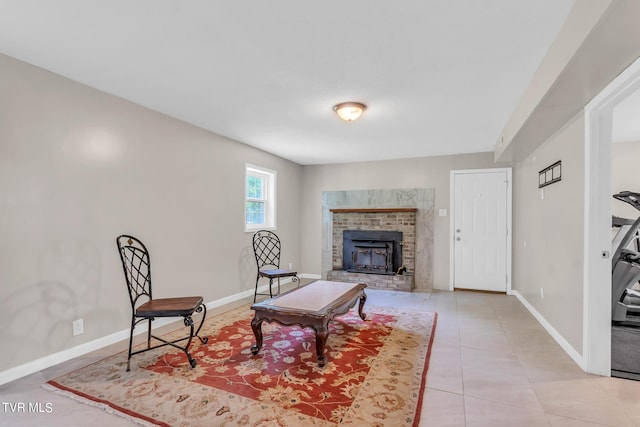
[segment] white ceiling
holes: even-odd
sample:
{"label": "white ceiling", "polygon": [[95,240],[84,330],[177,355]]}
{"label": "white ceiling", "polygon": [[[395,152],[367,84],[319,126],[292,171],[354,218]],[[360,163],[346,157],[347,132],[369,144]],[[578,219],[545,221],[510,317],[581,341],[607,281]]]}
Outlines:
{"label": "white ceiling", "polygon": [[[0,52],[225,136],[306,165],[492,151],[500,133],[569,12],[574,0],[325,0],[246,0],[242,1],[202,0],[0,0]],[[361,101],[369,108],[358,122],[340,122],[331,109],[336,102]]]}

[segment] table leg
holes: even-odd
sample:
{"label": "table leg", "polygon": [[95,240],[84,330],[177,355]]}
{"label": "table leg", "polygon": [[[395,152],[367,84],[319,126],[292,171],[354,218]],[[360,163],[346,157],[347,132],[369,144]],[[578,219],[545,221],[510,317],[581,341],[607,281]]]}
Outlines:
{"label": "table leg", "polygon": [[255,315],[251,322],[251,326],[254,334],[256,338],[256,344],[251,347],[252,354],[256,355],[259,351],[262,346],[263,342],[263,337],[261,327],[261,325],[264,319],[260,319]]}
{"label": "table leg", "polygon": [[366,315],[363,311],[364,306],[367,298],[366,294],[363,292],[361,297],[360,298],[358,310],[359,315],[363,321],[364,320],[366,319]]}
{"label": "table leg", "polygon": [[319,366],[324,367],[327,361],[324,355],[324,350],[327,339],[329,332],[328,328],[328,324],[323,324],[320,328],[316,330],[316,343],[317,361]]}

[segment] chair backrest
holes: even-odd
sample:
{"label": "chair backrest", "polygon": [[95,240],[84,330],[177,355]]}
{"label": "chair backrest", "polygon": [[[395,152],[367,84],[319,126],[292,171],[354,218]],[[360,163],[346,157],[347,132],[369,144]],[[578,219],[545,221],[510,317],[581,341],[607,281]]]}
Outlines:
{"label": "chair backrest", "polygon": [[151,275],[150,259],[148,251],[145,245],[138,239],[129,235],[119,235],[116,240],[121,260],[132,307],[134,311],[138,300],[143,296],[152,299]]}
{"label": "chair backrest", "polygon": [[280,267],[280,262],[281,244],[280,240],[276,234],[267,230],[260,230],[255,233],[253,237],[253,247],[258,269],[268,266]]}

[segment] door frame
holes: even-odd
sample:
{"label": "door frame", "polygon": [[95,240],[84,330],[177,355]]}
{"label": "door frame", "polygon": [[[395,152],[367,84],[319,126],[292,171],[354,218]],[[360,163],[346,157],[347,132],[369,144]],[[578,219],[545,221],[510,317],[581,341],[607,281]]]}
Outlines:
{"label": "door frame", "polygon": [[507,294],[511,295],[512,291],[512,168],[490,168],[486,169],[477,169],[455,170],[450,170],[450,233],[449,240],[450,258],[449,291],[454,291],[455,259],[455,249],[453,244],[455,237],[454,221],[455,215],[455,176],[472,174],[487,173],[506,172],[507,181],[506,208],[507,235],[506,262],[507,277],[506,290]]}
{"label": "door frame", "polygon": [[588,373],[606,376],[611,376],[611,230],[611,175],[612,171],[611,152],[613,121],[613,108],[628,96],[640,89],[640,59],[638,59],[618,76],[584,107],[585,124],[584,229],[584,258],[583,341],[583,357]]}

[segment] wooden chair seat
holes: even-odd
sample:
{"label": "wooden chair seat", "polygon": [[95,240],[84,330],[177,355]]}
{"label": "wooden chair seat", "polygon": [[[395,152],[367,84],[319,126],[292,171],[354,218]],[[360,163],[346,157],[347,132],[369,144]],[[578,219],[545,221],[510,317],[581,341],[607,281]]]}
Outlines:
{"label": "wooden chair seat", "polygon": [[261,277],[270,278],[279,278],[284,277],[297,276],[297,272],[292,270],[280,269],[273,269],[271,270],[260,270],[259,274]]}
{"label": "wooden chair seat", "polygon": [[203,298],[195,296],[193,297],[186,297],[168,298],[154,299],[146,302],[136,309],[136,316],[148,318],[151,317],[175,317],[192,315],[195,311],[203,302]]}

